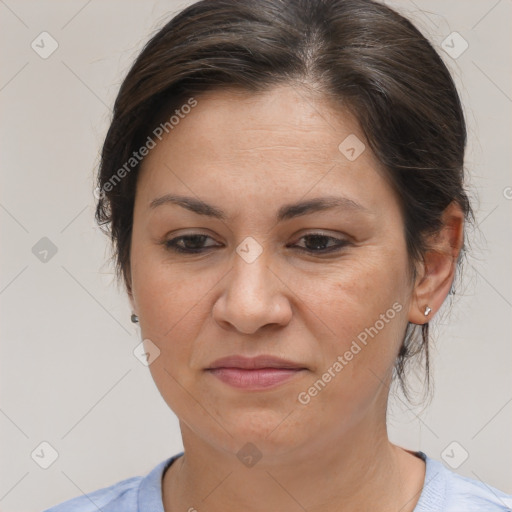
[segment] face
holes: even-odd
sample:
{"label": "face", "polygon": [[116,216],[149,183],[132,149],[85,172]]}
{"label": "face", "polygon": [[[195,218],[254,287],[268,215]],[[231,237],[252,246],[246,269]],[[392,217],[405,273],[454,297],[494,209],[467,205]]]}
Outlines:
{"label": "face", "polygon": [[[401,214],[398,201],[353,116],[295,88],[282,86],[260,95],[230,91],[212,92],[196,97],[197,104],[145,158],[138,178],[131,248],[132,307],[139,317],[142,336],[151,359],[157,355],[149,368],[162,397],[179,418],[181,427],[199,442],[235,453],[249,441],[262,451],[281,456],[293,450],[310,450],[384,427],[389,378],[407,323],[412,290]],[[303,370],[259,372],[267,387],[236,387],[250,371],[208,370],[216,359],[234,355],[249,357],[268,355],[290,360]],[[276,376],[285,379],[270,386],[266,380]],[[191,200],[178,202],[170,197],[183,196]],[[193,207],[192,201],[201,201],[202,208]],[[323,209],[314,200],[326,200]],[[235,379],[229,384],[222,377]]]}

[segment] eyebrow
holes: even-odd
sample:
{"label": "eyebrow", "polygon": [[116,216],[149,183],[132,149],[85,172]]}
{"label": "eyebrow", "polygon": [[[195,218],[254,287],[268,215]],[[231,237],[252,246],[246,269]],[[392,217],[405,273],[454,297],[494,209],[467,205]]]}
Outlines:
{"label": "eyebrow", "polygon": [[[279,222],[320,211],[336,208],[369,213],[370,211],[365,207],[349,198],[338,196],[326,196],[284,205],[277,211],[276,220]],[[197,214],[214,218],[224,221],[228,219],[228,215],[221,209],[196,198],[185,196],[170,194],[153,199],[149,205],[152,210],[163,205],[174,204],[182,207]]]}

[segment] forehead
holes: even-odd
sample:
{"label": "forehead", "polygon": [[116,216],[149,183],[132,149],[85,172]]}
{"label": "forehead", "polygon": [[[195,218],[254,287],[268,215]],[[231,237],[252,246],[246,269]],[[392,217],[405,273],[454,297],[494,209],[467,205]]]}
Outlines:
{"label": "forehead", "polygon": [[217,156],[223,152],[257,152],[262,154],[268,152],[272,157],[277,151],[287,152],[286,156],[293,158],[294,153],[303,153],[298,157],[302,161],[304,156],[318,157],[322,154],[326,159],[338,156],[336,142],[340,142],[349,134],[357,135],[360,139],[364,138],[356,118],[350,113],[349,109],[332,103],[300,86],[282,85],[263,92],[253,93],[237,89],[218,90],[206,92],[196,98],[197,104],[189,114],[184,116],[177,127],[171,133],[168,138],[180,131],[181,138],[188,137],[195,149],[200,149],[198,143],[218,147]]}
{"label": "forehead", "polygon": [[[238,90],[211,91],[195,97],[197,104],[185,114],[181,115],[179,120],[143,161],[139,185],[146,203],[165,192],[191,193],[201,196],[228,193],[250,197],[287,194],[292,198],[302,197],[311,189],[314,194],[332,192],[333,188],[343,188],[345,192],[357,195],[365,188],[368,202],[383,191],[378,189],[386,186],[383,171],[370,149],[356,119],[349,111],[311,94],[306,90],[297,86],[280,86],[265,92],[256,94]],[[347,139],[359,154],[354,160],[346,153]]]}

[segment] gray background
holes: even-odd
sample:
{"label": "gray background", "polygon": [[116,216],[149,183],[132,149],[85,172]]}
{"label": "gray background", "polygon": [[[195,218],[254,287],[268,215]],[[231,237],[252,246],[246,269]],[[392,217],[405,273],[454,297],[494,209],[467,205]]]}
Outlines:
{"label": "gray background", "polygon": [[[93,175],[114,99],[123,76],[146,40],[176,11],[192,2],[108,0],[28,1],[0,0],[2,54],[0,64],[1,156],[0,222],[2,242],[0,285],[1,320],[0,511],[36,511],[79,494],[96,490],[128,477],[145,474],[158,462],[182,449],[177,419],[161,398],[146,367],[131,353],[140,340],[137,328],[131,324],[129,302],[114,282],[106,239],[93,224]],[[472,235],[472,253],[450,312],[447,302],[432,324],[437,341],[433,351],[435,394],[430,406],[408,407],[400,396],[390,404],[390,439],[406,448],[423,450],[430,456],[459,467],[455,471],[512,493],[511,462],[512,447],[511,324],[511,226],[512,190],[510,138],[511,130],[511,0],[387,2],[407,15],[427,35],[452,70],[465,105],[470,139],[466,163],[479,228]],[[44,31],[48,31],[60,46],[45,60],[30,45]],[[455,59],[440,47],[454,30],[470,45]],[[41,442],[49,442],[59,456],[46,470],[39,466],[51,462],[51,450]],[[46,236],[58,250],[44,254]],[[461,40],[447,39],[455,52],[461,49]]]}

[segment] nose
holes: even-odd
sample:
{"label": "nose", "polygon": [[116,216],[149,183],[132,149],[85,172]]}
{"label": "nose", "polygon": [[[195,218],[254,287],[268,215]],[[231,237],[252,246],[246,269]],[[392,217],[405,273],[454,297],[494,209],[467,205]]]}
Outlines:
{"label": "nose", "polygon": [[246,334],[253,334],[266,326],[284,326],[289,323],[292,313],[292,308],[288,297],[290,292],[287,286],[275,271],[270,268],[268,259],[264,252],[255,261],[249,262],[237,254],[232,269],[224,279],[224,289],[214,305],[212,314],[215,320],[223,329],[236,331]]}

